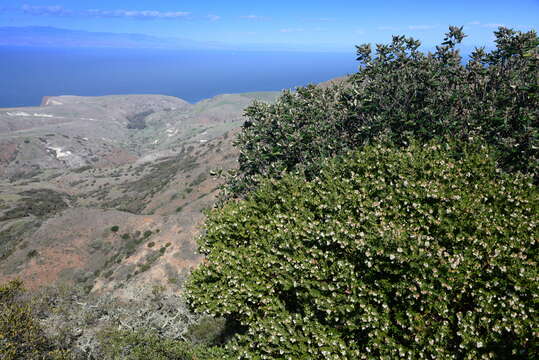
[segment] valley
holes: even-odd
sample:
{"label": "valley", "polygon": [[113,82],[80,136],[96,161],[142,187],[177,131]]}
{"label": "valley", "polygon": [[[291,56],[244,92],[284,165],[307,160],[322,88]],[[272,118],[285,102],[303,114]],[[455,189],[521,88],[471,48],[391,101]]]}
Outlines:
{"label": "valley", "polygon": [[193,104],[174,97],[155,95],[126,95],[95,97],[60,96],[44,98],[42,106],[29,108],[0,109],[0,282],[20,277],[31,290],[53,284],[78,284],[89,292],[108,293],[125,298],[136,297],[137,289],[146,284],[159,284],[169,288],[180,286],[185,276],[203,259],[196,252],[196,237],[199,232],[204,210],[212,207],[217,196],[219,181],[210,175],[213,169],[231,169],[237,165],[237,153],[231,144],[235,133],[243,121],[243,109],[255,100],[273,102],[280,92],[262,92],[222,95]]}

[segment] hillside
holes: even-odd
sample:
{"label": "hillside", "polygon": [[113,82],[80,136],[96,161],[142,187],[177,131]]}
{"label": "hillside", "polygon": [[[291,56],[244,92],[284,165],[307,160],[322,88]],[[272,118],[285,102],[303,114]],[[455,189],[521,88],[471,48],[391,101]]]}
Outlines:
{"label": "hillside", "polygon": [[242,123],[243,109],[254,100],[274,101],[278,92],[221,95],[192,105],[175,97],[152,95],[86,97],[64,96],[44,98],[42,106],[29,108],[0,109],[0,282],[20,276],[30,288],[56,283],[82,283],[87,290],[110,291],[129,297],[135,288],[145,282],[160,283],[170,286],[179,282],[202,259],[195,252],[195,239],[202,217],[202,210],[213,205],[219,183],[208,174],[215,168],[230,168],[236,165],[236,153],[231,143],[235,129]]}

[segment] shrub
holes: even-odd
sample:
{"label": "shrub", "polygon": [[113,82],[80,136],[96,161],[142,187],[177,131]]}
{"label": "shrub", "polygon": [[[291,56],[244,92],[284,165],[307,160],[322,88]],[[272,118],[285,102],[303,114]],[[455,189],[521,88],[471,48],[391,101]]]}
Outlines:
{"label": "shrub", "polygon": [[414,138],[422,141],[449,136],[464,139],[481,137],[495,149],[501,167],[509,171],[522,171],[533,173],[539,181],[539,125],[538,115],[539,39],[534,31],[524,33],[502,28],[495,32],[497,49],[487,53],[482,49],[476,49],[466,65],[462,65],[462,60],[456,47],[465,36],[459,28],[451,27],[445,40],[434,53],[425,54],[419,51],[420,41],[395,35],[389,45],[378,44],[374,55],[369,44],[358,46],[359,72],[352,77],[347,84],[324,88],[313,86],[298,89],[295,93],[285,91],[275,104],[255,103],[244,111],[247,117],[236,143],[240,150],[238,173],[228,179],[227,190],[234,196],[243,195],[257,186],[260,177],[280,177],[284,172],[299,171],[311,179],[318,173],[321,159],[344,153],[384,136],[399,146],[405,146]]}
{"label": "shrub", "polygon": [[28,233],[40,225],[40,220],[30,219],[32,220],[25,220],[12,222],[9,226],[5,226],[0,232],[0,262],[10,256],[16,251],[17,247],[22,250],[29,246],[28,241],[24,240],[28,238]]}
{"label": "shrub", "polygon": [[139,272],[141,273],[146,271],[150,269],[151,267],[151,263],[146,263],[139,265]]}
{"label": "shrub", "polygon": [[75,173],[80,173],[78,174],[85,172],[85,171],[93,169],[94,168],[90,165],[86,165],[81,167],[70,170]]}
{"label": "shrub", "polygon": [[0,358],[6,360],[29,359],[70,359],[69,352],[54,348],[48,339],[46,338],[37,318],[33,315],[33,310],[25,296],[25,291],[21,281],[16,280],[0,285]]}
{"label": "shrub", "polygon": [[223,359],[225,354],[223,350],[218,348],[211,348],[201,345],[193,345],[187,342],[179,340],[174,340],[161,337],[156,333],[139,331],[134,331],[110,329],[104,332],[102,336],[102,342],[106,356],[111,359],[144,360],[150,359],[155,360],[188,360]]}
{"label": "shrub", "polygon": [[27,253],[27,257],[30,258],[32,258],[38,256],[38,254],[39,254],[37,250],[34,249],[32,250]]}
{"label": "shrub", "polygon": [[198,186],[208,178],[208,174],[204,172],[202,172],[189,184],[189,188]]}
{"label": "shrub", "polygon": [[226,323],[224,319],[220,318],[217,319],[212,317],[205,316],[200,318],[196,323],[191,324],[188,328],[187,337],[191,343],[195,344],[214,345],[218,344],[226,331]]}
{"label": "shrub", "polygon": [[[127,233],[121,236],[122,240],[123,239],[127,241],[123,244],[123,249],[119,250],[124,253],[126,257],[128,257],[134,254],[139,245],[143,243],[145,239],[146,238],[134,236],[132,238],[129,233],[128,235]],[[139,234],[140,236],[140,231]]]}
{"label": "shrub", "polygon": [[119,226],[115,225],[116,226],[113,226],[109,229],[113,232],[115,232],[119,231]]}
{"label": "shrub", "polygon": [[6,211],[4,215],[0,217],[0,221],[14,219],[31,215],[38,217],[45,217],[62,211],[69,207],[68,202],[74,198],[64,193],[58,192],[48,189],[31,189],[19,193],[22,197],[18,202],[16,207]]}
{"label": "shrub", "polygon": [[208,260],[194,271],[187,286],[189,302],[198,311],[237,321],[244,327],[226,347],[238,358],[392,359],[400,357],[411,358],[466,359],[495,358],[528,359],[538,357],[536,302],[538,283],[539,193],[531,178],[520,174],[509,175],[498,170],[489,149],[476,145],[438,145],[432,142],[425,145],[413,144],[403,149],[372,146],[325,164],[317,177],[310,182],[297,175],[285,175],[280,181],[266,180],[244,200],[228,202],[209,213],[205,233],[199,240],[200,250]]}

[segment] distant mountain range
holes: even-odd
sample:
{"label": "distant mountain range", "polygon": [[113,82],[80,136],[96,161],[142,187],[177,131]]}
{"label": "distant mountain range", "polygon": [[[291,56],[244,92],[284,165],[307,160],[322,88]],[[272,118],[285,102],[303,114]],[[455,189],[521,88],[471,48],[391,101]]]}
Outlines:
{"label": "distant mountain range", "polygon": [[[277,43],[270,44],[266,43],[253,43],[235,44],[213,41],[199,41],[178,37],[160,37],[143,34],[98,32],[66,29],[43,26],[29,26],[27,27],[0,27],[0,46],[54,47],[59,48],[87,47],[104,48],[160,49],[183,50],[220,50],[243,51],[303,51],[326,52],[342,52],[346,50],[341,47],[336,47],[329,43],[321,47],[317,46]],[[352,44],[349,49],[354,49]]]}
{"label": "distant mountain range", "polygon": [[33,27],[0,27],[0,46],[28,46],[51,47],[101,47],[124,48],[172,49],[187,49],[191,50],[200,49],[226,49],[231,47],[217,42],[200,42],[182,38],[173,38],[157,37],[140,34],[97,32],[63,29],[52,27],[31,26]]}
{"label": "distant mountain range", "polygon": [[[255,43],[235,44],[213,41],[199,41],[178,37],[159,37],[142,34],[99,32],[94,32],[79,30],[74,30],[40,26],[30,26],[28,27],[0,27],[0,46],[50,47],[59,48],[112,48],[190,50],[218,50],[241,51],[287,51],[342,52],[349,52],[341,47],[335,47],[330,44],[326,44],[321,47],[307,47],[294,44],[265,43],[259,44]],[[477,44],[464,44],[459,46],[462,53],[466,56],[472,52]],[[434,47],[427,47],[425,51],[435,51]],[[354,48],[352,43],[350,49]]]}

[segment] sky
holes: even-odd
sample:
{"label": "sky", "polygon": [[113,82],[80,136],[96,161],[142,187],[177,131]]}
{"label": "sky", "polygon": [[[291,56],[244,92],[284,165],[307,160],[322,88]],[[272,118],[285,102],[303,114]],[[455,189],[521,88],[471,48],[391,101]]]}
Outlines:
{"label": "sky", "polygon": [[454,0],[448,1],[428,0],[410,1],[376,0],[365,1],[357,0],[350,1],[328,0],[249,1],[105,0],[80,1],[76,0],[0,0],[0,27],[45,26],[82,31],[143,34],[160,37],[172,37],[204,42],[215,42],[243,47],[272,48],[277,44],[289,49],[315,51],[350,51],[359,43],[387,43],[393,34],[403,34],[420,39],[427,46],[432,46],[440,42],[449,25],[463,26],[469,37],[465,43],[471,46],[492,44],[494,30],[501,25],[525,31],[539,28],[539,0],[488,1],[478,0]]}

